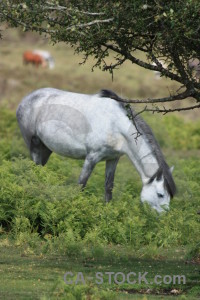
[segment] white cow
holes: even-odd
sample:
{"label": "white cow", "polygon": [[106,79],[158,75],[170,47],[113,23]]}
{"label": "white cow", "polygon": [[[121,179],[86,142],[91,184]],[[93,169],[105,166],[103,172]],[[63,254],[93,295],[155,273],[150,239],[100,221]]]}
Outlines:
{"label": "white cow", "polygon": [[49,52],[44,50],[40,50],[36,49],[37,50],[33,50],[33,53],[40,55],[44,60],[48,63],[49,69],[53,69],[55,67],[55,63],[53,58]]}

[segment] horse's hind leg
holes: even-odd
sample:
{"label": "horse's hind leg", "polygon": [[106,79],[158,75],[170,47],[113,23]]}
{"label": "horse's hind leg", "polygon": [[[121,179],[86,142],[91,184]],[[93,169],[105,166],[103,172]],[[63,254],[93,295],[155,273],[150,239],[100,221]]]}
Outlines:
{"label": "horse's hind leg", "polygon": [[34,136],[31,138],[30,149],[31,156],[33,160],[36,164],[42,165],[44,166],[47,162],[52,152],[52,151],[47,148],[40,139],[39,137],[35,136]]}
{"label": "horse's hind leg", "polygon": [[109,202],[112,198],[112,192],[114,184],[114,177],[116,169],[117,164],[119,160],[119,158],[115,159],[106,161],[106,166],[105,183],[105,198],[106,202]]}
{"label": "horse's hind leg", "polygon": [[86,185],[88,180],[97,162],[98,162],[102,159],[101,158],[98,154],[94,153],[88,155],[87,156],[84,163],[79,179],[78,183],[82,185],[82,188],[83,190]]}

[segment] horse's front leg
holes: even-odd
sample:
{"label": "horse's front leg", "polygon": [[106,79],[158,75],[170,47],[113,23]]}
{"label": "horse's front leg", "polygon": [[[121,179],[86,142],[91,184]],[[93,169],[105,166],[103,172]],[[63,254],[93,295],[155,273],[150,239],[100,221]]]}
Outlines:
{"label": "horse's front leg", "polygon": [[98,154],[94,153],[87,155],[85,161],[79,178],[78,183],[82,185],[82,188],[83,190],[86,185],[88,180],[97,162],[98,162],[102,159],[101,158]]}
{"label": "horse's front leg", "polygon": [[106,202],[109,202],[112,198],[112,192],[114,184],[114,177],[117,164],[119,160],[119,158],[115,159],[106,161],[106,165],[105,182],[105,198]]}

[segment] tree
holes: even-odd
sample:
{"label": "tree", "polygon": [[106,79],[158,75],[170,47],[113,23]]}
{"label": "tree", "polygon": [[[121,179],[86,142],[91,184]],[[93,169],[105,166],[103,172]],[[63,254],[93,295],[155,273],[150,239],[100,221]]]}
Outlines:
{"label": "tree", "polygon": [[[165,113],[176,110],[184,110],[200,108],[200,86],[199,79],[194,76],[193,70],[187,62],[193,58],[200,62],[200,0],[170,0],[166,1],[156,0],[112,1],[84,0],[59,0],[39,1],[24,0],[20,1],[4,0],[0,2],[0,22],[6,22],[13,27],[21,27],[25,31],[35,31],[48,36],[55,43],[62,41],[70,44],[74,47],[76,52],[84,54],[84,63],[92,55],[95,59],[94,67],[99,67],[104,71],[109,70],[113,75],[113,71],[119,67],[127,60],[143,68],[160,72],[161,75],[176,81],[180,84],[179,90],[163,98],[156,99],[134,100],[130,100],[124,99],[124,102],[131,103],[161,104],[177,100],[182,101],[188,97],[192,97],[196,100],[197,104],[183,108],[168,109],[156,106],[150,107],[145,106],[145,110],[161,112]],[[106,58],[112,53],[114,53],[114,60],[109,66],[106,62]],[[144,55],[138,57],[138,53],[143,53]]]}

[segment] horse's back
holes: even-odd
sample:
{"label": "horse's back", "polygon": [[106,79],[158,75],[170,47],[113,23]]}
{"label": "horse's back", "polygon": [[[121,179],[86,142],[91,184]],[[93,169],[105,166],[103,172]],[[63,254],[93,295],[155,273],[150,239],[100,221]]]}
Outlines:
{"label": "horse's back", "polygon": [[[18,108],[17,116],[19,123],[22,123],[22,127],[29,133],[39,136],[46,146],[53,151],[63,155],[80,158],[85,156],[89,149],[95,150],[108,147],[113,148],[119,148],[119,142],[121,131],[120,124],[125,120],[127,127],[129,121],[119,103],[112,99],[106,98],[102,98],[98,95],[89,95],[73,93],[50,88],[45,88],[33,92],[24,98]],[[120,139],[120,145],[123,143]]]}
{"label": "horse's back", "polygon": [[87,115],[87,114],[96,115],[100,115],[103,111],[106,114],[112,112],[113,117],[115,113],[123,112],[121,105],[116,101],[110,98],[103,98],[98,94],[90,95],[70,92],[62,90],[51,88],[44,88],[34,91],[22,99],[21,105],[25,107],[31,108],[33,109],[37,107],[46,106],[46,109],[50,105],[62,105],[68,107],[72,107]]}

